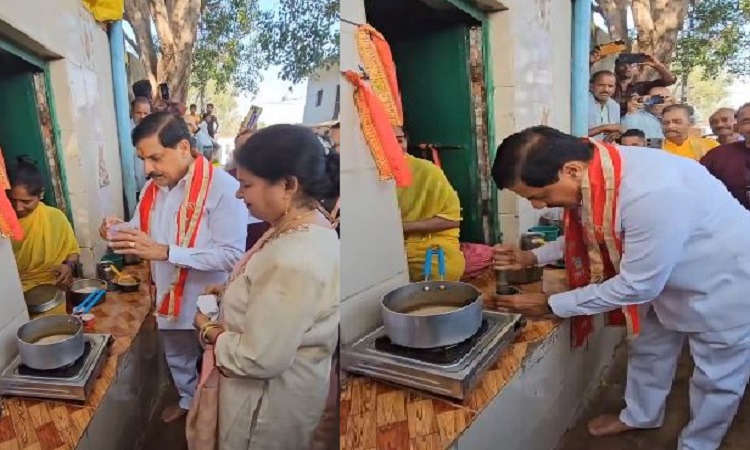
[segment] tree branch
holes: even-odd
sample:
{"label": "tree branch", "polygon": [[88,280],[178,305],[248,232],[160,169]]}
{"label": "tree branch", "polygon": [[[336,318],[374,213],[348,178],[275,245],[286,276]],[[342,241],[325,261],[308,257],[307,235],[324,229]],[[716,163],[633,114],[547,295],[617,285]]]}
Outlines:
{"label": "tree branch", "polygon": [[140,48],[136,41],[132,39],[126,34],[124,34],[124,37],[128,44],[130,44],[133,49],[140,55],[141,53]]}

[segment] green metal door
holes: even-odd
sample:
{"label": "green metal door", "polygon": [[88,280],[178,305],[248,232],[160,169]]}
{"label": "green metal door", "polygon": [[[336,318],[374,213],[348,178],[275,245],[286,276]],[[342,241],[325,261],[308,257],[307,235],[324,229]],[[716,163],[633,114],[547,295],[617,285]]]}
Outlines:
{"label": "green metal door", "polygon": [[411,144],[427,143],[456,148],[439,150],[444,172],[458,193],[462,207],[461,241],[484,242],[480,184],[476,145],[469,62],[469,26],[464,24],[452,24],[438,30],[434,29],[391,43],[397,69],[399,85],[402,93],[405,126],[409,133]]}
{"label": "green metal door", "polygon": [[3,106],[0,110],[0,144],[7,164],[12,168],[18,156],[27,155],[34,160],[43,172],[46,180],[44,202],[51,206],[57,206],[49,169],[46,160],[45,149],[40,130],[39,114],[37,108],[32,73],[27,72],[0,77],[0,96]]}

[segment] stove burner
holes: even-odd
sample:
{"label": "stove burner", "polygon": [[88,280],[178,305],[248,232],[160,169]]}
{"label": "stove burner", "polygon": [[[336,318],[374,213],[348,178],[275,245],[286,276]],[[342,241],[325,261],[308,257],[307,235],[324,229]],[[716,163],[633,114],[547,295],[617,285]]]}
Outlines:
{"label": "stove burner", "polygon": [[417,360],[428,363],[443,365],[451,365],[456,363],[474,347],[482,336],[486,333],[489,327],[488,320],[485,318],[476,334],[462,342],[449,346],[427,349],[416,349],[402,346],[395,344],[386,336],[382,336],[375,339],[374,345],[377,350],[399,356]]}
{"label": "stove burner", "polygon": [[18,375],[47,378],[72,378],[79,374],[86,360],[92,349],[92,345],[91,342],[86,341],[83,354],[74,362],[63,367],[47,370],[34,369],[22,364],[18,365]]}

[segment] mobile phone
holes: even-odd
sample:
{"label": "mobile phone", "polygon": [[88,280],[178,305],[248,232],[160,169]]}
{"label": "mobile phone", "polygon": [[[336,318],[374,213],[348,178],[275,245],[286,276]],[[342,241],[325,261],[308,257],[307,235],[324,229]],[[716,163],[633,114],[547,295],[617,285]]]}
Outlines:
{"label": "mobile phone", "polygon": [[170,98],[170,94],[169,87],[166,83],[162,83],[158,85],[160,90],[160,95],[163,100],[169,100]]}
{"label": "mobile phone", "polygon": [[654,95],[644,101],[644,105],[648,106],[652,106],[664,103],[665,101],[665,97],[661,95]]}
{"label": "mobile phone", "polygon": [[646,139],[646,146],[651,148],[660,149],[662,148],[664,139],[660,138],[650,138]]}
{"label": "mobile phone", "polygon": [[623,53],[618,56],[617,61],[618,64],[642,64],[648,61],[648,56],[643,53]]}
{"label": "mobile phone", "polygon": [[601,57],[605,57],[614,54],[622,52],[626,49],[626,43],[622,40],[612,41],[608,43],[597,45],[594,50],[597,51]]}

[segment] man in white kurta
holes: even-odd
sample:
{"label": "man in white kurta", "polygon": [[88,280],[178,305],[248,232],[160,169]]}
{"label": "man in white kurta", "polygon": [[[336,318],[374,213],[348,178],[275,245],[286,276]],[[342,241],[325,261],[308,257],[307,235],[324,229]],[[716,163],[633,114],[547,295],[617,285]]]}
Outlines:
{"label": "man in white kurta", "polygon": [[[186,125],[181,119],[177,120],[167,113],[156,113],[146,118],[134,131],[134,143],[151,179],[143,189],[148,195],[151,185],[156,187],[148,223],[148,236],[140,230],[142,208],[146,195],[141,200],[129,225],[136,230],[120,230],[109,245],[118,252],[135,254],[150,261],[152,276],[156,289],[156,311],[172,288],[177,268],[188,269],[179,312],[176,316],[156,315],[167,362],[180,397],[179,405],[169,406],[161,417],[166,421],[173,421],[190,408],[198,379],[197,366],[201,350],[193,323],[197,308],[197,297],[205,292],[207,286],[224,284],[234,265],[244,253],[246,234],[247,209],[243,202],[235,197],[240,184],[222,169],[215,169],[205,193],[205,201],[193,245],[188,248],[177,244],[178,211],[185,200],[191,166],[197,166],[196,153]],[[117,220],[105,219],[100,232],[105,236],[108,227]],[[202,159],[202,167],[209,163]],[[190,202],[197,209],[196,202]]]}
{"label": "man in white kurta", "polygon": [[[203,293],[208,286],[224,284],[234,265],[244,253],[246,236],[247,210],[243,202],[235,197],[239,183],[222,169],[216,169],[214,173],[213,181],[209,190],[203,219],[193,248],[178,247],[175,243],[177,222],[175,218],[185,195],[185,177],[172,189],[160,186],[151,217],[151,238],[158,242],[170,244],[169,261],[151,261],[153,280],[156,286],[157,305],[168,291],[173,280],[176,266],[189,268],[189,272],[185,286],[180,314],[174,320],[161,316],[157,317],[167,361],[180,396],[179,407],[184,410],[189,410],[197,383],[197,364],[201,351],[192,321],[197,311],[197,297]],[[141,227],[138,213],[129,223],[136,228]]]}
{"label": "man in white kurta", "polygon": [[[557,317],[570,317],[614,310],[629,304],[641,304],[641,332],[631,343],[625,398],[627,406],[618,417],[599,418],[598,430],[590,424],[591,433],[603,435],[635,428],[657,428],[663,424],[666,398],[669,393],[683,342],[687,338],[696,366],[690,384],[691,419],[680,435],[678,448],[682,450],[710,450],[718,447],[734,416],[750,375],[750,261],[750,214],[727,192],[725,187],[696,162],[657,150],[619,146],[623,166],[620,193],[620,219],[617,225],[623,237],[623,252],[619,274],[601,283],[541,298]],[[563,255],[564,237],[534,251],[529,262],[542,265],[559,260]],[[531,311],[533,301],[529,294],[498,302],[515,311]],[[538,202],[532,193],[526,197]]]}

